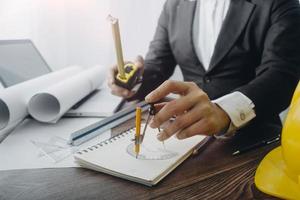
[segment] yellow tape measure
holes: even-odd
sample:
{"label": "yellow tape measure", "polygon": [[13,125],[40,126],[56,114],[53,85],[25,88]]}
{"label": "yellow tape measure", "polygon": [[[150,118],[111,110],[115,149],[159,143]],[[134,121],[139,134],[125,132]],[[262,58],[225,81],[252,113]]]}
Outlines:
{"label": "yellow tape measure", "polygon": [[118,65],[118,73],[115,78],[116,82],[117,85],[124,88],[131,90],[138,82],[141,75],[141,71],[138,67],[131,63],[124,65],[123,53],[122,48],[120,32],[119,25],[119,20],[109,15],[108,19],[110,22],[112,27],[112,31],[115,45],[117,59]]}
{"label": "yellow tape measure", "polygon": [[116,84],[121,87],[131,90],[139,81],[139,79],[141,76],[141,70],[135,65],[131,63],[124,65],[124,72],[123,77],[120,71],[115,78]]}

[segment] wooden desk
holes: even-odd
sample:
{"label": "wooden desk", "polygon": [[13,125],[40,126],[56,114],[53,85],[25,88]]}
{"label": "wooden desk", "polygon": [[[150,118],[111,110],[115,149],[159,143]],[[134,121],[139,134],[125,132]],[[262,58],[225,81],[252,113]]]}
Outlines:
{"label": "wooden desk", "polygon": [[232,141],[215,141],[197,156],[191,157],[187,160],[161,182],[156,186],[151,188],[107,175],[84,169],[77,169],[73,168],[67,169],[24,170],[0,172],[0,199],[5,200],[12,199],[17,200],[54,199],[70,199],[74,200],[89,199],[126,199],[130,200],[135,199],[219,199],[274,199],[262,193],[257,190],[253,182],[255,171],[259,163],[267,152],[279,145],[278,143],[273,145],[254,150],[245,154],[235,157],[231,156],[232,150]]}

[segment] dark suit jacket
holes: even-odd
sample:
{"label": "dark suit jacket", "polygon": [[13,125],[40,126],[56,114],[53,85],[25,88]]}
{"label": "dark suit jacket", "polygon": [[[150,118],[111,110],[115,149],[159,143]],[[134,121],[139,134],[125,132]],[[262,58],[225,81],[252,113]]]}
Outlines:
{"label": "dark suit jacket", "polygon": [[180,66],[185,81],[193,81],[208,94],[210,98],[214,99],[234,91],[240,91],[254,102],[257,116],[256,121],[269,121],[273,123],[280,123],[277,115],[289,105],[294,90],[299,79],[300,59],[300,9],[298,0],[232,0],[229,10],[222,27],[208,71],[204,69],[195,52],[192,39],[193,20],[197,1],[179,0],[167,0],[159,20],[156,32],[145,60],[145,68],[143,84],[137,95],[142,98],[171,76],[176,65]]}

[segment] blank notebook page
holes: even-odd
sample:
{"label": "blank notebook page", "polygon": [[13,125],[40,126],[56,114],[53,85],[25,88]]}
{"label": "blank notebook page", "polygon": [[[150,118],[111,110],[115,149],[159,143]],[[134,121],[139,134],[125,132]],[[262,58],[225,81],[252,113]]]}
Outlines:
{"label": "blank notebook page", "polygon": [[[196,136],[183,140],[179,140],[174,137],[172,137],[163,143],[157,140],[156,136],[159,130],[148,127],[138,158],[135,157],[134,147],[134,143],[132,140],[136,131],[132,129],[121,134],[120,135],[109,140],[98,144],[86,150],[83,150],[75,154],[75,159],[84,167],[91,168],[95,170],[104,172],[105,173],[139,182],[157,182],[171,171],[189,155],[190,155],[195,146],[201,142],[206,136]],[[142,180],[135,180],[140,179]]]}

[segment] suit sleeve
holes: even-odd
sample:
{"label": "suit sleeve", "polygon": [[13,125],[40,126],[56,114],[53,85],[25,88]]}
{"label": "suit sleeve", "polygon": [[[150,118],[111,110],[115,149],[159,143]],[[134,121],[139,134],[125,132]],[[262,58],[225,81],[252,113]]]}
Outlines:
{"label": "suit sleeve", "polygon": [[159,19],[154,38],[150,44],[149,50],[146,56],[145,61],[145,67],[142,84],[140,88],[134,98],[142,99],[149,93],[156,88],[173,74],[176,64],[175,58],[174,57],[170,46],[168,33],[169,15],[169,8],[172,0],[168,0],[165,4],[162,12]]}
{"label": "suit sleeve", "polygon": [[300,9],[298,0],[276,0],[273,6],[271,18],[271,24],[265,39],[264,47],[261,64],[257,69],[257,75],[255,79],[248,84],[237,89],[252,100],[254,104],[257,117],[266,118],[277,115],[289,105],[294,91],[299,80],[300,58]]}

